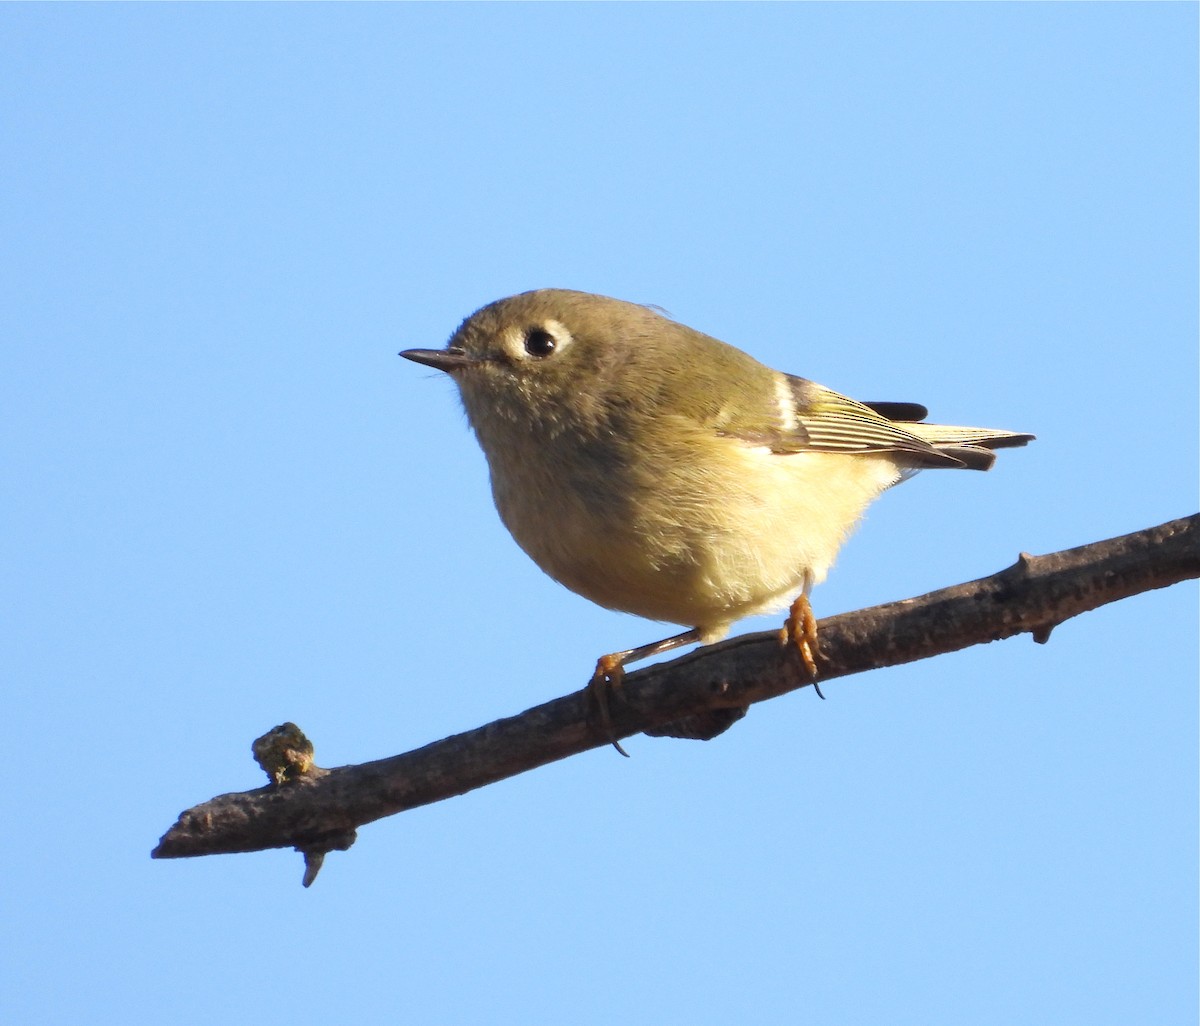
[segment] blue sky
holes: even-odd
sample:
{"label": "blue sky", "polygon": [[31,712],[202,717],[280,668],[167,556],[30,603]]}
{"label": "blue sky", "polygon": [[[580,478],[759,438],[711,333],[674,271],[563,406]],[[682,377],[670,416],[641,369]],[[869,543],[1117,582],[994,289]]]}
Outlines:
{"label": "blue sky", "polygon": [[713,744],[631,738],[629,761],[605,749],[365,828],[307,892],[293,852],[161,863],[147,853],[182,807],[260,783],[249,741],[287,718],[310,733],[323,766],[388,756],[582,687],[597,655],[660,637],[663,627],[596,608],[543,577],[503,532],[451,383],[396,357],[399,348],[441,345],[463,316],[495,297],[555,285],[648,302],[777,366],[861,398],[922,401],[938,419],[1036,432],[988,475],[925,473],[880,499],[813,600],[819,616],[904,597],[998,571],[1017,556],[1101,540],[1197,509],[1197,6],[1189,4],[511,6],[4,5],[0,10],[0,271],[4,732],[3,1021],[17,1023],[256,1023],[283,1010],[312,1022],[1176,1023],[1194,1021],[1197,978],[1197,590],[1191,584],[1135,598],[1062,625],[1044,647],[1026,637],[850,679],[763,705]]}

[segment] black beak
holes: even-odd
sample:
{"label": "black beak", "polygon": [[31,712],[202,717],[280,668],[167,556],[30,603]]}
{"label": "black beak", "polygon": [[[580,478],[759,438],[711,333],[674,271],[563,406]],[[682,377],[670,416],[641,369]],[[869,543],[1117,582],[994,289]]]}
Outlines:
{"label": "black beak", "polygon": [[475,361],[459,348],[450,348],[442,350],[416,349],[405,350],[398,354],[412,361],[444,371],[451,372],[471,366]]}

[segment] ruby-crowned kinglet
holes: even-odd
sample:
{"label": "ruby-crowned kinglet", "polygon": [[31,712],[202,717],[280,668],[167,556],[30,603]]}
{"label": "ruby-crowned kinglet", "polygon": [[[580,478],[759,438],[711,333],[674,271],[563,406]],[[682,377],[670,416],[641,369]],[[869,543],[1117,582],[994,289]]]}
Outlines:
{"label": "ruby-crowned kinglet", "polygon": [[992,429],[924,424],[925,407],[908,403],[859,403],[808,380],[769,369],[744,352],[639,305],[577,291],[546,289],[520,294],[489,304],[466,319],[443,350],[409,349],[400,355],[451,374],[488,463],[494,499],[503,522],[524,551],[554,580],[604,606],[691,628],[678,636],[601,658],[592,685],[602,698],[605,681],[619,679],[623,664],[689,643],[717,641],[741,617],[793,606],[785,629],[815,680],[816,632],[807,595],[825,577],[842,543],[873,498],[921,468],[989,469],[994,448],[1025,445],[1034,436]]}

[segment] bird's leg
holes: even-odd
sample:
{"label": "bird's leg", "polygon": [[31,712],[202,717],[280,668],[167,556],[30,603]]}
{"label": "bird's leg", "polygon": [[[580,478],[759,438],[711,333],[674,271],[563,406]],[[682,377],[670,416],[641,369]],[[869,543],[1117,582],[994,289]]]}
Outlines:
{"label": "bird's leg", "polygon": [[635,648],[602,656],[597,662],[596,667],[587,689],[600,729],[618,752],[628,758],[628,754],[622,747],[617,739],[613,728],[608,699],[611,692],[621,687],[624,677],[624,665],[635,662],[700,640],[700,630],[693,629],[675,636]]}
{"label": "bird's leg", "polygon": [[792,604],[789,614],[780,633],[781,641],[784,645],[791,645],[797,650],[818,696],[824,700],[824,696],[817,681],[818,673],[816,661],[821,656],[817,632],[817,622],[812,610],[808,597],[811,586],[811,577],[806,576],[804,589]]}

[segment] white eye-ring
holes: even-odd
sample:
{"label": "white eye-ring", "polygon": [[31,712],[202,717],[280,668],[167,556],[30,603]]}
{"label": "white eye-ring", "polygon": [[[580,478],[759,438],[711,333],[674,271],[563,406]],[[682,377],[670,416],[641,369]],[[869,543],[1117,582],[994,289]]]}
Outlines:
{"label": "white eye-ring", "polygon": [[561,323],[555,320],[547,320],[539,324],[529,326],[519,333],[514,348],[518,356],[524,359],[543,360],[555,354],[571,342],[571,335]]}

